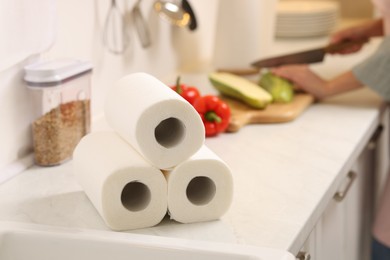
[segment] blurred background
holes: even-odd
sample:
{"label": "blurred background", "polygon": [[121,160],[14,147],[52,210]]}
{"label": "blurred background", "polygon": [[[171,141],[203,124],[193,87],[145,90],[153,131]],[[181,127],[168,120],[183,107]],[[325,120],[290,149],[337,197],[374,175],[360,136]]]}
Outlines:
{"label": "blurred background", "polygon": [[[3,0],[0,9],[0,31],[1,35],[0,48],[0,124],[1,128],[0,141],[0,170],[32,153],[31,123],[34,116],[32,100],[23,80],[25,66],[39,61],[72,58],[89,61],[93,64],[92,83],[92,118],[97,118],[101,116],[106,93],[114,81],[127,74],[139,71],[147,72],[164,81],[181,72],[205,72],[215,68],[215,61],[236,52],[242,57],[249,53],[250,58],[256,59],[269,54],[274,41],[283,40],[275,37],[275,26],[278,16],[278,4],[285,2],[293,2],[298,0],[189,0],[197,19],[197,28],[193,30],[173,25],[160,17],[154,8],[157,0],[120,0],[116,1],[106,0],[86,0],[82,1],[70,0]],[[337,23],[332,30],[368,19],[376,15],[369,0],[334,0],[337,4]],[[109,51],[103,40],[107,18],[114,2],[119,10],[128,42],[126,50],[120,54],[115,54]],[[137,25],[134,20],[134,8],[137,4],[146,23],[151,44],[146,47],[142,45],[137,30]],[[299,40],[326,39],[330,32]],[[169,2],[177,3],[181,1],[173,0]],[[224,18],[221,9],[226,11]],[[324,0],[309,0],[313,2]]]}

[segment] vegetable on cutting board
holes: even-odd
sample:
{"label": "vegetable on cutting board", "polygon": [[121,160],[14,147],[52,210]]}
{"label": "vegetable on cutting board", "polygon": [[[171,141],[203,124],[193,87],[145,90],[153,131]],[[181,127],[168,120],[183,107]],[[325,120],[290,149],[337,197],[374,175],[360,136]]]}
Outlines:
{"label": "vegetable on cutting board", "polygon": [[193,105],[200,115],[205,127],[206,136],[208,137],[217,135],[219,133],[224,132],[227,128],[230,122],[230,118],[231,114],[229,106],[223,101],[216,96],[212,95],[206,95],[199,98],[195,101]]}
{"label": "vegetable on cutting board", "polygon": [[244,78],[230,73],[220,72],[217,72],[209,74],[209,79],[212,84],[218,91],[227,96],[232,97],[241,101],[247,104],[252,107],[260,109],[264,109],[268,104],[272,102],[272,96],[267,91],[260,87],[256,84]]}
{"label": "vegetable on cutting board", "polygon": [[171,89],[178,93],[180,95],[191,104],[193,104],[196,99],[200,97],[200,93],[198,89],[196,87],[190,86],[185,85],[180,82],[180,76],[178,76],[176,81],[176,85],[172,86],[171,85]]}
{"label": "vegetable on cutting board", "polygon": [[288,103],[292,101],[294,97],[294,90],[292,82],[288,81],[288,80],[275,75],[274,74],[270,72],[266,72],[260,77],[259,84],[260,86],[270,93],[273,99],[273,102]]}

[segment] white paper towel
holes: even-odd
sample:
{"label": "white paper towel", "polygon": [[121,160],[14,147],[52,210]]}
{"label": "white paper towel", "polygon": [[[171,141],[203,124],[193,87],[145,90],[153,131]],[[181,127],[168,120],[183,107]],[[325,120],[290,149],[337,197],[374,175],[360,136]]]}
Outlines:
{"label": "white paper towel", "polygon": [[157,79],[150,75],[145,73],[135,73],[124,77],[115,83],[106,99],[105,112],[106,119],[110,126],[123,138],[156,167],[162,169],[169,169],[187,159],[199,149],[204,142],[205,135],[202,121],[198,113],[190,104],[174,91]]}
{"label": "white paper towel", "polygon": [[219,157],[204,145],[199,151],[186,161],[180,164],[170,171],[163,171],[168,183],[168,210],[171,218],[179,222],[185,223],[189,223],[213,220],[220,218],[229,208],[231,204],[233,195],[233,181],[230,169]]}
{"label": "white paper towel", "polygon": [[166,181],[162,172],[145,161],[136,151],[114,132],[96,132],[87,135],[80,142],[75,149],[73,156],[74,170],[76,176],[80,184],[89,198],[108,226],[114,230],[124,230],[148,227],[158,224],[166,214],[167,210],[167,186]]}

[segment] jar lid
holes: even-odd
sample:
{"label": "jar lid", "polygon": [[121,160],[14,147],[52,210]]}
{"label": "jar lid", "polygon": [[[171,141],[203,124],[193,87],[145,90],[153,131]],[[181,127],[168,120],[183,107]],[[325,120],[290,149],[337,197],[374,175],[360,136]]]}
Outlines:
{"label": "jar lid", "polygon": [[56,86],[61,84],[67,81],[88,73],[92,70],[92,64],[87,61],[83,61],[72,59],[59,59],[59,60],[39,62],[24,67],[25,74],[24,79],[29,86],[45,87]]}

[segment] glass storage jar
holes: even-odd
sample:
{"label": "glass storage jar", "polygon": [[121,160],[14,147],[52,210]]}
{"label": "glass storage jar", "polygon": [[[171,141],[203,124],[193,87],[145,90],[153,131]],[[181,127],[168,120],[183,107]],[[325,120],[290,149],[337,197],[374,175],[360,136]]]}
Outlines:
{"label": "glass storage jar", "polygon": [[71,158],[74,149],[82,137],[90,132],[90,81],[92,69],[92,64],[89,62],[70,59],[59,60],[42,62],[30,65],[25,67],[25,75],[24,79],[28,87],[31,91],[31,95],[34,103],[35,118],[32,123],[32,132],[35,163],[41,166],[51,166],[60,164]]}

